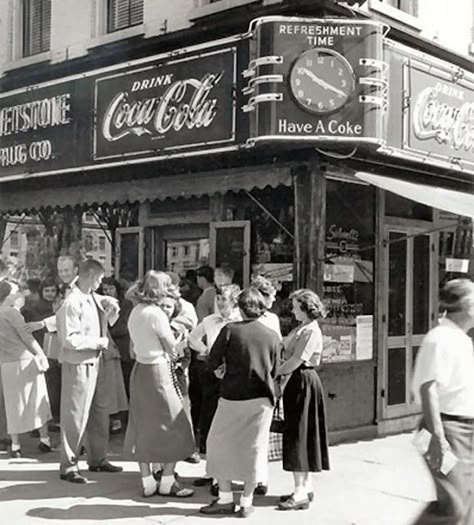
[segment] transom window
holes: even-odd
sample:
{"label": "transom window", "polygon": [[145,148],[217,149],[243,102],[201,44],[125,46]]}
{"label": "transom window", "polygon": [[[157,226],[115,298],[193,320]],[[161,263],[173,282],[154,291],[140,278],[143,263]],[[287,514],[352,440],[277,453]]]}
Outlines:
{"label": "transom window", "polygon": [[109,33],[121,30],[133,26],[138,25],[143,23],[144,9],[144,0],[108,0],[108,31]]}
{"label": "transom window", "polygon": [[23,0],[23,56],[30,56],[51,50],[50,49],[51,35],[51,0]]}

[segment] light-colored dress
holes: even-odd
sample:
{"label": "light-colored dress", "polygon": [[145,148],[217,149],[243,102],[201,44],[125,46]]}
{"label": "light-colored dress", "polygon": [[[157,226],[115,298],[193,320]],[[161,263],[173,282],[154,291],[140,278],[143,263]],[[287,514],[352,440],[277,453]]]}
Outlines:
{"label": "light-colored dress", "polygon": [[35,340],[31,334],[27,333],[23,316],[13,307],[0,306],[0,370],[3,388],[7,423],[7,430],[9,434],[19,434],[27,432],[42,426],[52,418],[44,373],[40,372],[33,354],[29,350]]}
{"label": "light-colored dress", "polygon": [[172,338],[169,322],[165,314],[159,307],[154,305],[139,304],[132,310],[128,323],[136,363],[132,372],[130,386],[129,420],[124,445],[125,455],[140,462],[172,463],[183,460],[194,452],[195,447],[192,426],[188,408],[180,392],[172,366],[172,362],[164,348],[160,338]]}

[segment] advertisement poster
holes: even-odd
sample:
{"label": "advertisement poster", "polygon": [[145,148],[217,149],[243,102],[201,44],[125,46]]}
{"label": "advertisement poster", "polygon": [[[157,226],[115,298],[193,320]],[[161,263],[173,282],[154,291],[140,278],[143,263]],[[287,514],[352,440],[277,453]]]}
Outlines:
{"label": "advertisement poster", "polygon": [[358,360],[373,359],[373,315],[362,315],[356,317],[356,359]]}

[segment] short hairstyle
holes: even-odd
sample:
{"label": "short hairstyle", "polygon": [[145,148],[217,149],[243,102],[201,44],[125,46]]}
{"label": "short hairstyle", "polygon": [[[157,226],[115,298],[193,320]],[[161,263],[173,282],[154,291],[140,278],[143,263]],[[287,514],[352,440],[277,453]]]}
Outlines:
{"label": "short hairstyle", "polygon": [[196,275],[199,277],[204,277],[209,283],[213,283],[214,281],[214,269],[207,265],[206,266],[202,266],[196,270]]}
{"label": "short hairstyle", "polygon": [[7,280],[3,280],[1,281],[0,282],[0,303],[4,303],[3,302],[10,294],[12,290],[14,284]]}
{"label": "short hairstyle", "polygon": [[98,261],[94,259],[87,259],[80,264],[79,269],[79,276],[86,276],[93,272],[98,275],[100,274],[104,274],[105,270],[102,264]]}
{"label": "short hairstyle", "polygon": [[295,300],[299,303],[301,310],[307,314],[309,318],[313,320],[326,317],[327,311],[323,303],[319,297],[316,293],[309,289],[299,289],[294,292],[290,295],[290,299]]}
{"label": "short hairstyle", "polygon": [[41,283],[40,290],[40,294],[41,296],[44,288],[55,287],[58,294],[59,290],[59,286],[56,280],[52,277],[46,277]]}
{"label": "short hairstyle", "polygon": [[119,281],[117,281],[114,277],[110,276],[106,277],[105,276],[103,280],[102,281],[102,285],[114,286],[117,292],[117,298],[120,302],[123,300],[124,296],[124,291],[122,286]]}
{"label": "short hairstyle", "polygon": [[258,275],[258,276],[254,277],[251,282],[251,286],[259,290],[261,294],[267,297],[276,294],[276,289],[270,280],[262,276]]}
{"label": "short hairstyle", "polygon": [[230,285],[225,285],[216,288],[216,296],[222,296],[226,300],[227,300],[235,306],[237,306],[239,297],[241,291],[239,286],[235,284],[228,284]]}
{"label": "short hairstyle", "polygon": [[167,294],[172,285],[170,277],[166,273],[161,271],[149,270],[142,279],[130,288],[126,295],[126,298],[139,303],[149,304],[153,304],[157,305],[160,299],[166,294]]}
{"label": "short hairstyle", "polygon": [[225,265],[224,267],[224,265],[217,268],[216,268],[214,273],[218,273],[218,272],[225,276],[229,279],[229,283],[232,283],[235,273],[234,269],[229,266]]}
{"label": "short hairstyle", "polygon": [[59,264],[59,262],[71,261],[73,265],[73,266],[77,268],[79,266],[76,259],[71,255],[60,255],[57,260],[57,264]]}
{"label": "short hairstyle", "polygon": [[467,306],[474,295],[474,284],[469,278],[459,278],[447,282],[440,291],[439,297],[440,305],[440,309],[448,313],[453,313],[463,311]]}
{"label": "short hairstyle", "polygon": [[255,288],[248,288],[243,290],[239,296],[238,301],[238,305],[246,318],[255,319],[263,315],[267,311],[265,300],[261,293]]}

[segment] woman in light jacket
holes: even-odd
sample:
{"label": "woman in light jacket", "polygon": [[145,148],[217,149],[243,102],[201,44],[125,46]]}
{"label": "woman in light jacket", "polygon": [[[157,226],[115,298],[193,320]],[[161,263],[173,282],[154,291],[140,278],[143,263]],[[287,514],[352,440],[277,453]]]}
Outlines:
{"label": "woman in light jacket", "polygon": [[31,334],[26,331],[24,318],[18,310],[22,305],[24,299],[16,282],[0,281],[0,370],[3,388],[7,423],[7,429],[12,441],[11,450],[11,456],[15,458],[21,457],[19,434],[39,428],[40,436],[39,451],[44,452],[51,452],[51,445],[46,424],[52,418],[44,373],[48,368],[48,361],[41,347]]}

